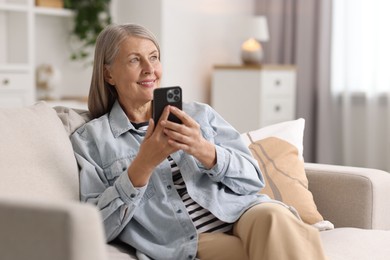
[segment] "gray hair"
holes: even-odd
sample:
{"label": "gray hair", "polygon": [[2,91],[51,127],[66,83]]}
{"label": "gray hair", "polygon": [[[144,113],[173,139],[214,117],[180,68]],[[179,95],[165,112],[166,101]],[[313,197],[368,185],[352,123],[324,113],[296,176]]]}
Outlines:
{"label": "gray hair", "polygon": [[106,65],[110,66],[114,61],[119,51],[120,45],[127,37],[132,36],[143,38],[150,40],[155,44],[159,53],[160,53],[160,48],[156,38],[148,29],[140,25],[128,23],[130,24],[123,24],[117,25],[113,24],[109,25],[101,32],[97,38],[95,50],[93,69],[88,101],[88,108],[93,119],[99,117],[109,112],[118,97],[116,90],[114,87],[104,80],[104,66]]}

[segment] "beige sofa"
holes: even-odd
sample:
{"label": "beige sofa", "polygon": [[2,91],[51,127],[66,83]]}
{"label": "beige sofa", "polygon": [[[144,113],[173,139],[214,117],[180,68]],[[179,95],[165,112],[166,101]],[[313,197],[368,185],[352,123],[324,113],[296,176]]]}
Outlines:
{"label": "beige sofa", "polygon": [[[53,109],[42,102],[31,107],[16,109],[0,109],[0,259],[9,260],[87,260],[136,259],[133,251],[127,247],[119,244],[105,244],[104,231],[99,213],[93,206],[79,203],[78,172],[68,135],[87,119],[86,113],[61,107]],[[384,231],[390,229],[390,205],[388,198],[390,187],[390,175],[386,172],[370,169],[306,163],[305,167],[309,182],[309,186],[319,210],[324,217],[335,225],[336,229],[320,232],[328,259],[340,260],[390,259],[390,231]]]}

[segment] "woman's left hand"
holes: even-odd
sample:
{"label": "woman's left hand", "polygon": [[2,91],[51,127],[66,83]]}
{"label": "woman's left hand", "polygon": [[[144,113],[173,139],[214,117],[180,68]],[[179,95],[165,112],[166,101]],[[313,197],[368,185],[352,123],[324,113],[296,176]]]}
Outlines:
{"label": "woman's left hand", "polygon": [[164,132],[169,138],[168,142],[172,146],[182,150],[189,154],[193,156],[203,164],[203,166],[209,169],[213,167],[216,163],[216,151],[215,146],[204,138],[201,133],[199,124],[183,111],[175,107],[171,106],[169,108],[170,112],[178,117],[182,122],[182,124],[178,124],[167,120],[163,120],[159,123],[164,127]]}

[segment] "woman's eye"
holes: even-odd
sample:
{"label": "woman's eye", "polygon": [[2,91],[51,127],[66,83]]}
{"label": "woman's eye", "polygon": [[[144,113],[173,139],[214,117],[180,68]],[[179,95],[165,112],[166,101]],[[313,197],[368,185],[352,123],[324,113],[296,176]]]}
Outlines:
{"label": "woman's eye", "polygon": [[158,56],[157,55],[155,56],[151,56],[150,59],[151,61],[155,61],[158,60]]}
{"label": "woman's eye", "polygon": [[131,60],[130,58],[130,63],[135,63],[139,61],[139,59],[137,58],[132,58]]}

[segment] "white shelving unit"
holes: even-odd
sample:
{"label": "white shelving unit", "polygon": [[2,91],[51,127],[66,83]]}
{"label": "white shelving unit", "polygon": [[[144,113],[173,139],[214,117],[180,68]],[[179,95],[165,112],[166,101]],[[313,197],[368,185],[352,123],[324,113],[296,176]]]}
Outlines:
{"label": "white shelving unit", "polygon": [[212,83],[212,97],[211,106],[218,112],[241,133],[258,129],[267,125],[273,124],[284,121],[295,119],[296,89],[296,72],[294,66],[271,65],[254,66],[228,65],[219,65],[214,68]]}
{"label": "white shelving unit", "polygon": [[72,78],[77,78],[77,67],[70,72],[68,68],[71,62],[69,58],[70,56],[69,37],[73,21],[73,12],[70,10],[54,8],[39,7],[35,6],[35,0],[0,0],[0,107],[18,107],[33,104],[37,100],[35,82],[36,67],[40,64],[45,63],[50,64],[61,70],[63,78],[61,84],[65,86],[68,75],[72,74]]}
{"label": "white shelving unit", "polygon": [[29,13],[29,3],[26,1],[3,1],[0,2],[0,107],[20,106],[32,102],[34,98],[31,83],[33,79],[33,74],[31,70],[32,61],[31,52],[32,50],[30,44],[32,41],[31,27],[32,21],[32,17]]}

